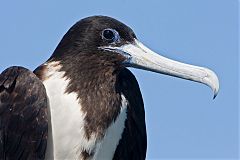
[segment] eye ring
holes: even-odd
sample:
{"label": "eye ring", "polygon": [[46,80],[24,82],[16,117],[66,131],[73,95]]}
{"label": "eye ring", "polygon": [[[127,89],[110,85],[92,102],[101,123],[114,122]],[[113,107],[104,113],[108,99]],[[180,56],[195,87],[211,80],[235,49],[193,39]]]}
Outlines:
{"label": "eye ring", "polygon": [[119,41],[119,35],[117,31],[113,29],[109,28],[103,30],[101,35],[103,40],[107,41],[109,43],[115,43]]}

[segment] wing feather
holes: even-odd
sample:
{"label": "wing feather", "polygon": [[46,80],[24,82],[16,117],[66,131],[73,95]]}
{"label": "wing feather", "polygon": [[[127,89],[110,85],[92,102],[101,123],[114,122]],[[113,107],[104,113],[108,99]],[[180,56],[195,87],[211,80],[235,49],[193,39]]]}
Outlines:
{"label": "wing feather", "polygon": [[47,117],[47,97],[45,89],[41,81],[30,71],[22,67],[11,67],[3,71],[0,75],[0,159],[17,159],[38,159],[44,159],[47,143],[48,120]]}
{"label": "wing feather", "polygon": [[136,79],[132,73],[127,69],[123,69],[120,73],[118,77],[118,81],[117,86],[119,88],[120,92],[124,94],[124,95],[128,101],[127,119],[125,123],[125,128],[118,146],[115,152],[114,156],[114,160],[143,160],[146,158],[147,140],[146,132],[145,119],[145,113],[143,101],[142,97],[137,80]]}

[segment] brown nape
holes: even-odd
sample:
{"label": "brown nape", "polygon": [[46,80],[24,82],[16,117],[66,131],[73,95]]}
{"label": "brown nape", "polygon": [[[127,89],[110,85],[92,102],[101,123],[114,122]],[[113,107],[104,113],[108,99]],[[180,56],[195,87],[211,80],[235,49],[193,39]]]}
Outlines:
{"label": "brown nape", "polygon": [[41,65],[38,67],[33,71],[36,76],[42,81],[46,80],[47,78],[45,73],[47,69],[48,68],[44,65]]}
{"label": "brown nape", "polygon": [[80,156],[81,158],[81,159],[85,160],[89,160],[93,157],[94,153],[92,152],[90,153],[85,150],[83,151],[82,151]]}
{"label": "brown nape", "polygon": [[[121,95],[120,91],[116,87],[117,75],[120,68],[116,63],[116,57],[108,57],[104,57],[104,55],[86,55],[82,54],[82,56],[78,56],[78,58],[69,60],[70,59],[66,59],[60,62],[63,67],[59,70],[65,72],[65,78],[68,78],[70,81],[66,91],[68,93],[75,92],[78,96],[79,103],[81,103],[81,110],[86,113],[85,120],[85,125],[86,137],[89,139],[94,133],[100,140],[104,135],[106,130],[112,122],[114,122],[120,112],[121,102]],[[112,60],[105,60],[109,58],[112,58]],[[106,54],[105,56],[110,56]]]}
{"label": "brown nape", "polygon": [[53,61],[55,62],[51,62],[45,63],[43,64],[38,67],[33,71],[36,76],[42,81],[44,81],[48,79],[53,73],[52,69],[54,68],[55,69],[60,69],[61,66],[58,64],[61,64],[57,61]]}

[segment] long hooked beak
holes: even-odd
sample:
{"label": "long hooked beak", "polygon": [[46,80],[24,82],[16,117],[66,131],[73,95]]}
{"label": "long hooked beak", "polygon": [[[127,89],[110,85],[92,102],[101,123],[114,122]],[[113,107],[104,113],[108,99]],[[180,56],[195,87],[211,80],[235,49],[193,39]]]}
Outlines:
{"label": "long hooked beak", "polygon": [[145,46],[140,42],[139,42],[136,38],[134,43],[128,44],[118,47],[112,47],[110,46],[106,47],[102,47],[103,49],[111,51],[117,52],[125,56],[128,59],[124,62],[126,66],[131,67],[138,68],[155,72],[181,78],[197,82],[202,83],[208,86],[213,90],[214,94],[214,99],[217,95],[219,90],[219,82],[218,78],[214,72],[207,68],[195,66],[175,61],[164,57],[154,52]]}

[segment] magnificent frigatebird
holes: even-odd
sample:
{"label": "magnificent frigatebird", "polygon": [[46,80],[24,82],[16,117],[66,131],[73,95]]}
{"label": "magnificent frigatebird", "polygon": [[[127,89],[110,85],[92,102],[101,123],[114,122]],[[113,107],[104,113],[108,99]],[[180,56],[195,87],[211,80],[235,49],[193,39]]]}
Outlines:
{"label": "magnificent frigatebird", "polygon": [[22,67],[11,67],[2,72],[0,76],[0,159],[117,159],[127,159],[136,160],[145,159],[146,155],[147,141],[145,122],[145,114],[143,102],[140,90],[137,82],[134,76],[126,67],[133,67],[182,78],[206,84],[212,88],[216,97],[219,87],[218,79],[214,72],[206,68],[181,63],[163,57],[155,53],[141,43],[136,37],[133,31],[126,25],[112,18],[104,16],[93,16],[81,20],[71,27],[60,42],[51,57],[44,63],[38,67],[33,72]]}

